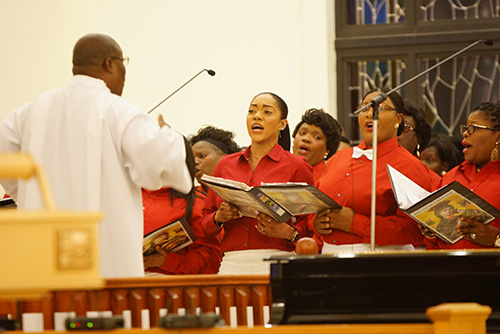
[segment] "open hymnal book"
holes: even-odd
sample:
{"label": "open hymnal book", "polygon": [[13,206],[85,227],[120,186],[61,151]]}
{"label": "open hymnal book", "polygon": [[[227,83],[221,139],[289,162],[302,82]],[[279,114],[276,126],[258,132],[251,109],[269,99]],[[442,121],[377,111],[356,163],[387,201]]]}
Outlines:
{"label": "open hymnal book", "polygon": [[266,214],[278,221],[282,222],[286,222],[293,216],[309,214],[318,212],[328,208],[341,208],[341,206],[314,186],[303,183],[264,183],[260,186],[256,187],[251,187],[241,182],[205,175],[200,179],[225,201],[231,203],[237,207],[242,215],[252,217],[256,217],[259,212]]}
{"label": "open hymnal book", "polygon": [[143,239],[143,255],[145,256],[157,253],[156,246],[161,246],[166,252],[175,252],[193,243],[197,239],[192,229],[186,219],[183,217],[170,223],[169,223],[147,234]]}
{"label": "open hymnal book", "polygon": [[422,188],[410,179],[389,165],[387,165],[388,172],[395,197],[400,209],[419,223],[436,233],[437,236],[451,244],[455,243],[464,237],[456,231],[456,225],[460,222],[463,215],[468,216],[477,216],[480,221],[486,224],[492,221],[500,216],[500,211],[461,184],[455,181],[431,193]]}
{"label": "open hymnal book", "polygon": [[1,199],[0,200],[0,208],[16,208],[17,206],[15,202],[12,198],[3,198]]}

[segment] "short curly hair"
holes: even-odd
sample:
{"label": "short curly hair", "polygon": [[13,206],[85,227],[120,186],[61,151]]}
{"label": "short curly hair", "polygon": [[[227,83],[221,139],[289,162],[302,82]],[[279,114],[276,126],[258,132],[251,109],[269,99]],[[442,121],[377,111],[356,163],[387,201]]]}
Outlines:
{"label": "short curly hair", "polygon": [[206,141],[214,145],[226,154],[229,154],[238,152],[241,150],[237,143],[234,140],[234,133],[230,131],[225,130],[209,125],[201,128],[189,141],[191,146],[201,141]]}
{"label": "short curly hair", "polygon": [[327,159],[328,159],[334,154],[335,154],[337,150],[341,140],[342,128],[339,122],[333,117],[322,109],[311,108],[307,110],[303,115],[301,120],[296,126],[293,132],[292,136],[294,139],[296,135],[301,126],[305,123],[319,127],[323,132],[326,137],[327,147],[328,152]]}

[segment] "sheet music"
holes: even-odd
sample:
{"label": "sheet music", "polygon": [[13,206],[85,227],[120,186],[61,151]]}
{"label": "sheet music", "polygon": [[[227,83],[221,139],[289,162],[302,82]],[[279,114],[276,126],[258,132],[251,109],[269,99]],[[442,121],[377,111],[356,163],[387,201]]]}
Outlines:
{"label": "sheet music", "polygon": [[394,168],[387,164],[388,172],[394,193],[398,204],[401,209],[406,209],[428,196],[430,193],[421,187],[410,179]]}

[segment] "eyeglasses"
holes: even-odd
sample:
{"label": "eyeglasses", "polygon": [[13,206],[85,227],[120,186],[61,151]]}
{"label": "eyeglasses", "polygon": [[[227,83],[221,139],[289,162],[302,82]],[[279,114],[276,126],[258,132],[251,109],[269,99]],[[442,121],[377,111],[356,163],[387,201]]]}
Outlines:
{"label": "eyeglasses", "polygon": [[405,131],[415,131],[415,127],[414,129],[410,124],[404,123],[403,122],[404,130]]}
{"label": "eyeglasses", "polygon": [[477,129],[485,129],[493,131],[500,131],[499,129],[492,128],[481,125],[469,124],[471,125],[460,125],[460,132],[462,135],[467,131],[469,135],[472,135],[475,131]]}
{"label": "eyeglasses", "polygon": [[124,64],[125,66],[129,64],[129,59],[130,61],[129,57],[122,57],[124,58],[116,57],[110,57],[108,58],[119,60],[123,62],[123,66]]}
{"label": "eyeglasses", "polygon": [[[389,110],[398,110],[387,105],[381,105],[383,104],[379,105],[378,110],[379,113]],[[367,107],[360,111],[360,113],[364,113],[363,114],[368,112],[368,110],[372,110],[372,109],[371,105],[370,107]],[[358,108],[360,109],[366,106],[367,104],[363,105],[362,105]]]}

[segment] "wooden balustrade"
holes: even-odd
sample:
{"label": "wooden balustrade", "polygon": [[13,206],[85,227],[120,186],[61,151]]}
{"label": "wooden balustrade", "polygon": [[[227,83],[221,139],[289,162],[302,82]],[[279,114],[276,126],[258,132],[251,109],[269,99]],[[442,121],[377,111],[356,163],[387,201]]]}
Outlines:
{"label": "wooden balustrade", "polygon": [[150,277],[130,279],[107,279],[103,289],[95,290],[63,291],[53,291],[41,299],[16,301],[17,300],[0,300],[0,315],[9,315],[20,320],[22,313],[43,313],[44,330],[54,329],[54,314],[58,312],[73,312],[77,316],[86,316],[88,311],[101,312],[109,311],[114,315],[121,315],[125,311],[130,311],[131,323],[132,328],[141,328],[143,323],[143,310],[149,310],[149,322],[152,327],[156,326],[162,309],[171,314],[177,314],[182,309],[188,314],[215,312],[217,308],[223,319],[229,324],[231,316],[231,309],[236,308],[237,324],[243,326],[248,325],[247,308],[251,306],[253,310],[253,317],[252,321],[254,325],[263,325],[265,320],[264,310],[271,305],[271,290],[268,276],[234,276],[212,275],[187,275],[183,276]]}

